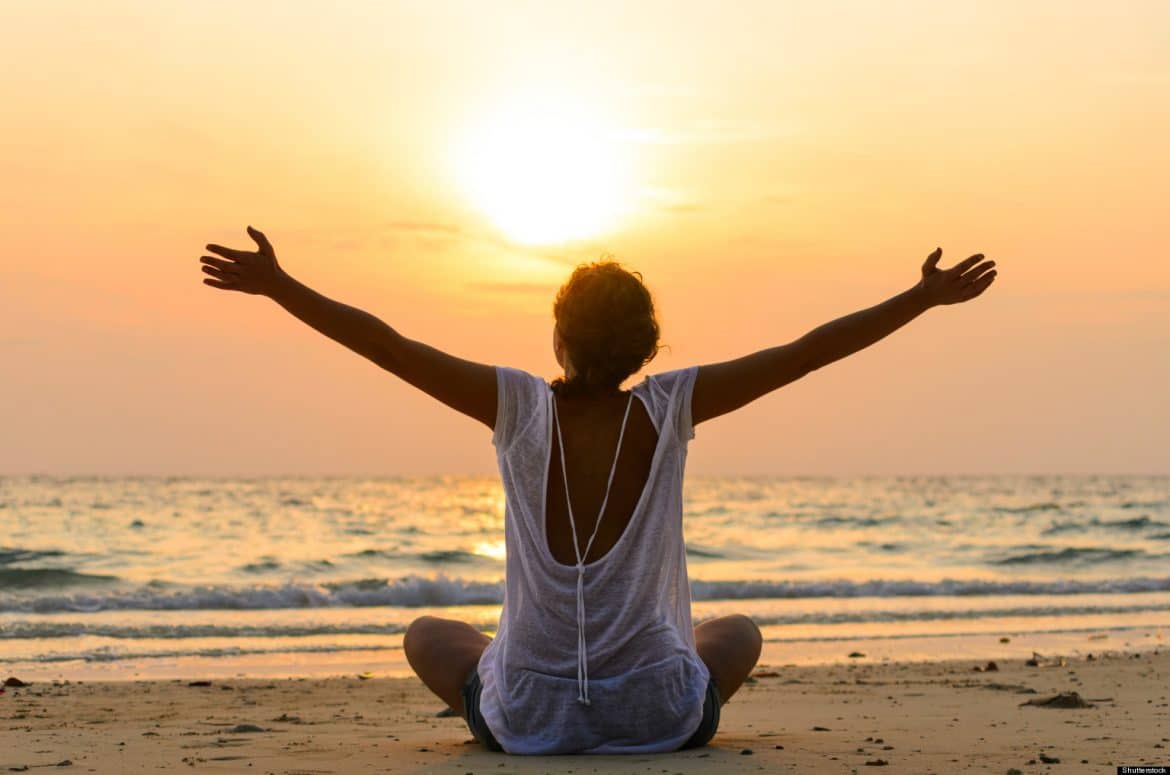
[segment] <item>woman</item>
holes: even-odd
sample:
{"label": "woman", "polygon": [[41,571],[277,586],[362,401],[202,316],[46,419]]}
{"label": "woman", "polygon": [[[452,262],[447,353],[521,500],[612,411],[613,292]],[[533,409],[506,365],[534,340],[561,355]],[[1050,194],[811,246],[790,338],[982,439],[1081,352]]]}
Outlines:
{"label": "woman", "polygon": [[682,525],[682,481],[687,447],[695,425],[727,413],[885,337],[931,307],[974,299],[995,280],[994,263],[977,254],[944,271],[937,267],[941,248],[928,255],[918,283],[884,302],[820,326],[792,342],[729,361],[652,375],[626,392],[620,386],[655,356],[660,338],[651,297],[640,277],[609,261],[577,268],[555,299],[553,349],[564,375],[550,384],[525,372],[462,360],[405,337],[371,315],[322,296],[284,273],[266,236],[248,226],[258,251],[235,250],[212,244],[201,260],[210,287],[268,296],[305,323],[492,430],[505,493],[506,591],[497,634],[493,640],[463,622],[424,616],[411,624],[403,640],[407,660],[425,684],[465,719],[476,738],[491,749],[523,754],[659,752],[704,745],[716,731],[721,704],[733,697],[758,660],[762,641],[759,629],[747,616],[723,616],[692,627]]}

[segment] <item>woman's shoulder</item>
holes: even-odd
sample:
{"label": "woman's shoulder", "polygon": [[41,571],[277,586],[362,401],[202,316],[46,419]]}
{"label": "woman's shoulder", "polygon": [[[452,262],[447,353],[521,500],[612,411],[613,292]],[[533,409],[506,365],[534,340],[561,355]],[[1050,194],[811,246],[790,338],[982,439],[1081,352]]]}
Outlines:
{"label": "woman's shoulder", "polygon": [[497,381],[497,414],[493,432],[493,444],[506,449],[511,446],[512,440],[521,435],[542,412],[551,390],[547,382],[542,378],[521,369],[496,365]]}
{"label": "woman's shoulder", "polygon": [[648,393],[657,398],[668,398],[677,395],[678,391],[691,387],[698,372],[698,366],[691,366],[682,368],[646,375],[642,381],[634,386],[633,390]]}
{"label": "woman's shoulder", "polygon": [[632,390],[643,398],[659,432],[667,423],[676,429],[678,438],[684,441],[694,438],[690,414],[690,400],[698,370],[698,366],[693,366],[649,375]]}
{"label": "woman's shoulder", "polygon": [[522,369],[508,366],[495,365],[498,380],[503,383],[513,384],[531,389],[549,389],[549,383],[543,378]]}

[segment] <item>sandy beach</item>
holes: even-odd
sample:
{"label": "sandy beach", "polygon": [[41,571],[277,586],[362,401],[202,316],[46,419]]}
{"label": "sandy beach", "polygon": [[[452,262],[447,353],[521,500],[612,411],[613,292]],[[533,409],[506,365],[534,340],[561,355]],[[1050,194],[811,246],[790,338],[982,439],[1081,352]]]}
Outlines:
{"label": "sandy beach", "polygon": [[[570,2],[0,2],[0,96],[6,109],[0,160],[0,540],[0,773],[466,773],[1163,775],[1170,772],[1170,264],[1165,210],[1170,194],[1170,1]],[[451,707],[474,664],[496,736],[515,751],[629,750],[711,739],[703,748],[655,754],[526,756],[489,751]],[[733,694],[712,723],[713,690]]]}
{"label": "sandy beach", "polygon": [[[1170,763],[1170,654],[1157,650],[1140,653],[1109,652],[1091,659],[1051,657],[1031,666],[1023,659],[997,661],[997,671],[976,670],[974,661],[842,664],[810,667],[760,665],[753,680],[724,707],[720,730],[709,747],[677,753],[623,757],[519,757],[490,753],[473,741],[461,719],[436,716],[442,706],[416,679],[339,677],[327,679],[83,682],[51,682],[7,687],[0,699],[0,769],[8,772],[48,768],[113,773],[194,768],[220,772],[308,773],[407,772],[495,773],[500,772],[851,772],[886,766],[888,772],[1112,772],[1118,764]],[[1045,707],[1023,704],[1074,691],[1089,707]]]}

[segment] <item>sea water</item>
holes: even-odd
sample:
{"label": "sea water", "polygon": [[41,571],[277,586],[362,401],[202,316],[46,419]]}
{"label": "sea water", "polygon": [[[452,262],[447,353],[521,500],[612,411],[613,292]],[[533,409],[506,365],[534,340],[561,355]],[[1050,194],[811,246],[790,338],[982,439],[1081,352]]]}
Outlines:
{"label": "sea water", "polygon": [[[0,479],[0,672],[45,679],[316,675],[358,672],[406,674],[401,635],[412,620],[423,613],[462,619],[490,633],[498,620],[504,568],[504,498],[495,478],[59,478],[37,476]],[[684,521],[695,621],[738,611],[753,617],[765,633],[765,662],[802,664],[853,659],[1009,658],[1039,650],[1071,654],[1157,648],[1170,625],[1170,477],[695,478],[687,479]]]}

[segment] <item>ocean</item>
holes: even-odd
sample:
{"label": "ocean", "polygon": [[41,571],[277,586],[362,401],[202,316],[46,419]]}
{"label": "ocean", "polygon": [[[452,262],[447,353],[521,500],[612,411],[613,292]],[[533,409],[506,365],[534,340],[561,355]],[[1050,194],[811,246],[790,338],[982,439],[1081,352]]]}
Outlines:
{"label": "ocean", "polygon": [[[407,624],[422,613],[463,619],[491,633],[502,597],[504,500],[498,480],[489,477],[201,479],[195,478],[61,478],[34,476],[0,478],[0,673],[41,680],[410,674],[400,647]],[[764,662],[775,665],[861,660],[980,659],[1159,648],[1170,625],[1170,477],[1066,476],[1022,477],[720,478],[692,476],[686,486],[685,533],[696,621],[736,611],[753,617],[765,634]]]}

